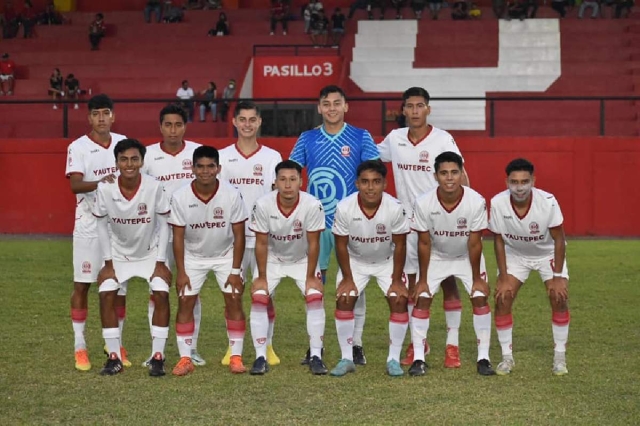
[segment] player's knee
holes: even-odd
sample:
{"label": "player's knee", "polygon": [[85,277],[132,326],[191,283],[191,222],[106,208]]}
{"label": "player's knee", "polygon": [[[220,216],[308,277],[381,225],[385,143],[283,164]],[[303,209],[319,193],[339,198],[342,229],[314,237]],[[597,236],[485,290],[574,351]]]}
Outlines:
{"label": "player's knee", "polygon": [[556,296],[552,294],[550,297],[550,301],[553,313],[554,312],[564,312],[568,310],[568,305],[566,300],[563,300],[559,301],[554,297]]}
{"label": "player's knee", "polygon": [[105,279],[99,286],[99,290],[98,288],[99,293],[109,293],[114,292],[115,297],[115,293],[119,290],[119,284],[116,280],[112,279]]}
{"label": "player's knee", "polygon": [[257,305],[268,306],[270,298],[265,290],[258,290],[254,292],[253,292],[251,297],[252,303],[253,304]]}
{"label": "player's knee", "polygon": [[471,298],[471,303],[474,308],[482,308],[486,306],[488,307],[488,301],[487,297],[480,297],[476,296]]}
{"label": "player's knee", "polygon": [[78,296],[85,297],[89,294],[90,284],[86,283],[81,283],[75,282],[73,291],[74,295]]}
{"label": "player's knee", "polygon": [[154,291],[154,299],[156,307],[157,308],[164,306],[168,306],[169,302],[169,293],[164,291]]}
{"label": "player's knee", "polygon": [[169,290],[169,286],[167,282],[163,279],[159,277],[155,277],[151,280],[150,284],[150,288],[154,294],[155,295],[156,295],[163,292],[168,294]]}
{"label": "player's knee", "polygon": [[349,297],[348,302],[346,297],[341,297],[337,299],[336,304],[336,309],[339,311],[353,311],[357,298],[350,298]]}
{"label": "player's knee", "polygon": [[424,292],[419,295],[416,303],[415,304],[415,308],[425,310],[431,309],[430,308],[432,302],[432,298],[425,292]]}
{"label": "player's knee", "polygon": [[323,301],[323,294],[319,291],[315,289],[310,289],[305,296],[305,299],[308,306],[319,304],[322,305]]}
{"label": "player's knee", "polygon": [[388,301],[391,311],[396,313],[405,312],[407,311],[408,298],[405,296],[399,296],[395,293],[391,293],[388,297]]}

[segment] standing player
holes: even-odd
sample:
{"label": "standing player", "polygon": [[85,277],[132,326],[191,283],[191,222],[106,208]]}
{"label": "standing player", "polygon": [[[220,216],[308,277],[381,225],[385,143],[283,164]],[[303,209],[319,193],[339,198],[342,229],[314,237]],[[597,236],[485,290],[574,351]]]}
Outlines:
{"label": "standing player", "polygon": [[262,375],[270,369],[266,359],[266,348],[268,329],[268,318],[267,307],[269,299],[283,278],[288,277],[293,278],[306,300],[307,326],[311,353],[309,363],[310,371],[316,375],[325,375],[328,371],[322,359],[322,342],[325,325],[325,313],[323,305],[323,288],[318,264],[320,231],[324,230],[325,220],[322,204],[316,198],[305,192],[299,191],[302,183],[300,164],[287,159],[276,166],[276,186],[277,190],[265,195],[256,201],[251,214],[251,229],[256,235],[255,254],[258,273],[252,284],[252,298],[250,324],[256,355],[256,359],[250,371],[254,375]]}
{"label": "standing player", "polygon": [[[452,135],[427,123],[431,109],[429,105],[430,95],[423,87],[412,87],[403,92],[403,111],[408,127],[393,130],[378,147],[382,161],[392,163],[397,196],[411,217],[411,208],[417,197],[437,187],[433,172],[435,158],[441,153],[449,151],[461,155]],[[462,306],[456,282],[453,277],[449,277],[442,283],[444,308],[447,327],[447,337],[444,367],[451,368],[460,368],[459,343],[458,334],[461,321],[461,312]],[[407,257],[404,271],[408,278],[409,292],[413,291],[418,270],[417,244],[417,234],[413,232],[407,237]],[[409,344],[402,365],[411,365],[413,361],[413,345]],[[463,168],[462,173],[462,184],[469,186],[468,178]],[[409,313],[410,319],[413,306],[413,300],[409,299]],[[428,344],[424,351],[429,352]]]}
{"label": "standing player", "polygon": [[427,366],[424,361],[424,349],[423,344],[427,337],[429,326],[430,308],[433,296],[437,293],[443,281],[452,275],[460,279],[470,296],[474,314],[473,321],[478,343],[477,372],[482,375],[491,375],[495,374],[489,360],[489,352],[491,328],[491,315],[488,303],[489,286],[486,280],[486,272],[482,255],[482,231],[488,227],[485,199],[473,189],[462,186],[463,161],[461,156],[453,152],[445,152],[436,157],[434,167],[438,186],[431,191],[419,197],[414,204],[414,228],[418,233],[418,245],[419,277],[412,295],[415,303],[411,328],[415,359],[409,371],[410,375],[423,375],[426,371]]}
{"label": "standing player", "polygon": [[503,361],[497,366],[497,375],[508,375],[515,365],[512,353],[512,306],[519,290],[533,269],[539,273],[547,289],[552,311],[552,329],[554,345],[553,375],[568,375],[565,355],[569,329],[570,315],[567,302],[568,296],[568,272],[565,256],[565,239],[563,227],[563,217],[558,203],[553,195],[534,187],[535,180],[533,164],[524,159],[515,159],[508,164],[506,169],[508,189],[495,196],[491,203],[490,229],[495,235],[494,245],[499,272],[495,296],[495,320],[498,336],[502,349]]}
{"label": "standing player", "polygon": [[[160,113],[160,130],[163,141],[147,147],[147,153],[142,172],[150,175],[161,183],[169,199],[181,187],[191,182],[195,177],[192,170],[192,159],[194,150],[201,145],[194,142],[184,140],[187,120],[187,112],[178,105],[172,104],[163,108]],[[192,352],[191,359],[195,365],[202,366],[207,362],[198,354],[197,345],[201,320],[201,305],[200,298],[196,297],[193,313],[195,326],[191,348]],[[150,294],[148,313],[150,329],[154,312],[154,298]],[[173,267],[172,250],[168,248],[169,267]],[[148,366],[151,356],[143,365]]]}
{"label": "standing player", "polygon": [[[92,128],[90,133],[77,139],[68,146],[66,173],[70,183],[71,190],[76,196],[76,211],[73,238],[74,289],[71,298],[71,316],[75,339],[75,368],[82,371],[88,371],[91,367],[84,334],[88,308],[88,292],[91,283],[96,282],[99,270],[103,263],[98,240],[95,217],[91,213],[95,198],[95,190],[100,182],[115,182],[117,170],[114,159],[113,152],[116,143],[127,137],[110,131],[115,118],[113,101],[107,95],[96,95],[89,100],[88,105],[89,112],[88,121]],[[126,283],[122,282],[120,294],[116,299],[116,308],[119,320],[119,327],[121,333],[126,313]],[[127,351],[122,346],[121,357],[123,364],[127,367],[131,365],[127,358]]]}
{"label": "standing player", "polygon": [[246,369],[242,362],[243,339],[246,327],[245,317],[242,307],[243,282],[240,274],[245,245],[245,225],[247,214],[240,192],[226,182],[217,180],[220,169],[218,152],[214,147],[200,146],[193,152],[193,172],[196,177],[192,183],[176,191],[173,196],[171,214],[169,221],[173,228],[173,249],[177,271],[176,288],[179,298],[179,304],[176,323],[176,331],[180,360],[173,371],[174,375],[182,376],[194,371],[191,348],[194,330],[193,308],[209,271],[214,271],[219,286],[224,295],[227,332],[231,350],[230,369],[231,373],[244,373]]}
{"label": "standing player", "polygon": [[[100,183],[96,192],[96,200],[92,212],[97,218],[97,232],[105,264],[98,276],[102,327],[103,334],[109,356],[101,372],[102,375],[114,375],[123,371],[119,353],[120,338],[114,301],[121,282],[134,277],[144,278],[148,281],[156,302],[152,330],[152,348],[153,356],[149,366],[149,375],[154,376],[164,376],[164,351],[169,329],[169,286],[171,282],[171,273],[166,265],[169,228],[166,221],[170,210],[169,202],[160,183],[151,177],[140,173],[146,150],[141,143],[133,139],[124,139],[115,146],[114,154],[120,175],[115,183]],[[111,222],[111,237],[108,231],[108,221]]]}
{"label": "standing player", "polygon": [[[355,183],[357,166],[364,161],[379,158],[378,150],[369,132],[345,123],[344,117],[348,109],[345,95],[342,89],[336,86],[327,86],[320,91],[318,111],[323,117],[323,125],[319,128],[302,133],[291,152],[290,159],[307,168],[309,182],[308,192],[318,198],[322,203],[325,210],[326,228],[321,237],[320,267],[324,283],[326,279],[326,271],[329,265],[331,252],[334,246],[334,238],[331,231],[337,202],[356,191]],[[362,335],[364,326],[366,309],[365,293],[361,293],[354,311],[355,319],[353,357],[355,364],[366,365],[366,360],[362,344]],[[303,363],[308,363],[309,351]]]}
{"label": "standing player", "polygon": [[[275,180],[275,168],[282,160],[280,153],[258,143],[257,134],[261,125],[261,117],[259,107],[252,102],[242,101],[237,104],[234,113],[233,123],[238,133],[237,143],[220,150],[220,179],[225,180],[238,189],[242,195],[247,211],[251,211],[255,201],[263,195],[272,191]],[[249,229],[248,222],[245,230],[246,242],[242,268],[244,282],[247,283],[249,271],[255,275],[255,234]],[[280,360],[273,349],[272,343],[275,318],[275,311],[272,298],[270,298],[267,310],[268,314],[269,328],[267,339],[267,362],[272,366],[280,364]],[[229,365],[231,353],[231,347],[222,361],[222,365]]]}
{"label": "standing player", "polygon": [[338,339],[343,357],[331,372],[332,376],[343,376],[350,372],[355,372],[355,367],[352,357],[352,342],[354,327],[354,306],[359,294],[364,290],[370,279],[374,277],[387,298],[390,310],[389,327],[390,341],[386,372],[391,376],[402,376],[404,373],[400,365],[400,355],[409,320],[407,308],[408,292],[404,281],[403,270],[406,254],[406,236],[410,230],[405,210],[400,202],[385,192],[387,168],[380,160],[369,160],[358,165],[356,185],[359,191],[338,202],[333,227],[336,244],[336,253],[340,269],[337,278],[337,298],[335,316]]}

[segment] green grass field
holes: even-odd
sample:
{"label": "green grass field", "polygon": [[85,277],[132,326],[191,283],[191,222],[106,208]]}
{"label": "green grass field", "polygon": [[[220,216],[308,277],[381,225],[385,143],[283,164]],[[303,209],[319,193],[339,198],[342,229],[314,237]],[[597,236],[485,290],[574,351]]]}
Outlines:
{"label": "green grass field", "polygon": [[[151,351],[147,320],[147,287],[142,281],[130,284],[124,339],[133,366],[117,377],[102,377],[97,374],[104,361],[96,289],[92,286],[87,336],[93,369],[86,374],[73,369],[73,338],[69,315],[69,297],[71,290],[71,240],[34,240],[0,239],[1,293],[0,421],[3,425],[22,424],[377,424],[488,424],[519,425],[540,424],[619,425],[640,423],[640,331],[638,305],[640,298],[640,241],[571,240],[569,246],[571,328],[567,358],[570,375],[563,377],[551,376],[552,346],[550,311],[543,286],[535,275],[521,292],[514,311],[514,353],[517,365],[512,376],[479,377],[475,371],[476,348],[470,304],[465,299],[460,337],[462,369],[446,370],[442,367],[445,337],[444,317],[439,295],[432,311],[430,370],[425,377],[392,379],[385,375],[388,310],[377,285],[368,289],[368,312],[364,340],[369,364],[344,378],[314,377],[298,363],[307,347],[303,299],[291,282],[281,283],[276,300],[277,315],[274,345],[283,362],[264,377],[234,376],[218,363],[226,349],[222,297],[210,280],[203,293],[204,316],[199,348],[209,364],[187,377],[150,378],[140,364]],[[339,358],[333,314],[335,266],[332,266],[325,305],[327,313],[325,360],[331,369]],[[166,355],[171,369],[178,359],[173,324]],[[250,367],[254,355],[247,322],[245,364]],[[500,350],[494,329],[491,354],[494,366],[500,361]],[[489,271],[496,271],[490,241],[485,248]],[[250,304],[245,296],[246,313]]]}

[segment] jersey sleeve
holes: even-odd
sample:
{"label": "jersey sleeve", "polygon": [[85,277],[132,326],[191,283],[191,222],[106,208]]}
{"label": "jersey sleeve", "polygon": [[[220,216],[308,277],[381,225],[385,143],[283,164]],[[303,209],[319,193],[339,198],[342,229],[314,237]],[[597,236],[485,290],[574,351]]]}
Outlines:
{"label": "jersey sleeve", "polygon": [[391,152],[391,133],[389,133],[381,143],[377,145],[377,148],[379,152],[380,159],[384,162],[388,162],[392,161]]}
{"label": "jersey sleeve", "polygon": [[84,175],[86,174],[84,167],[84,157],[79,149],[74,149],[70,146],[67,153],[66,169],[65,174],[68,178],[72,174],[76,173]]}
{"label": "jersey sleeve", "polygon": [[107,185],[111,185],[108,183],[100,183],[97,188],[95,201],[92,210],[92,214],[97,217],[105,217],[108,213],[107,208],[105,202]]}
{"label": "jersey sleeve", "polygon": [[429,215],[425,215],[419,203],[416,201],[413,205],[413,219],[412,228],[419,232],[429,232],[432,224]]}
{"label": "jersey sleeve", "polygon": [[556,198],[554,196],[551,200],[551,211],[549,223],[549,228],[557,227],[563,224],[563,215],[560,208],[559,204]]}
{"label": "jersey sleeve", "polygon": [[323,207],[320,201],[316,200],[313,206],[310,206],[310,210],[306,222],[306,232],[312,232],[321,231],[325,229],[325,216]]}
{"label": "jersey sleeve", "polygon": [[370,133],[364,129],[362,137],[362,142],[361,161],[374,160],[380,158],[380,154],[378,148],[373,139]]}
{"label": "jersey sleeve", "polygon": [[332,233],[339,236],[348,236],[349,234],[348,223],[346,215],[344,211],[343,203],[338,203],[334,216],[334,220],[332,228]]}
{"label": "jersey sleeve", "polygon": [[404,207],[398,202],[392,225],[392,234],[397,235],[404,234],[408,234],[410,231],[410,227]]}
{"label": "jersey sleeve", "polygon": [[230,218],[231,223],[234,224],[244,222],[246,221],[248,217],[242,196],[240,192],[236,190],[233,197],[232,214]]}
{"label": "jersey sleeve", "polygon": [[299,164],[303,167],[306,167],[307,163],[306,152],[306,132],[299,137],[294,146],[289,157],[290,160],[294,161]]}
{"label": "jersey sleeve", "polygon": [[496,205],[497,201],[494,199],[491,204],[490,214],[489,221],[489,230],[495,234],[504,234],[504,228],[502,223],[502,219],[499,213]]}
{"label": "jersey sleeve", "polygon": [[481,231],[487,229],[488,225],[486,203],[486,201],[480,196],[476,202],[477,203],[474,207],[473,217],[471,218],[470,231],[475,232]]}
{"label": "jersey sleeve", "polygon": [[180,227],[186,227],[186,221],[184,212],[183,205],[176,196],[176,194],[174,194],[171,199],[170,205],[171,209],[170,215],[168,221],[169,225]]}
{"label": "jersey sleeve", "polygon": [[250,220],[250,224],[249,229],[257,233],[265,234],[269,232],[268,214],[260,203],[255,203],[252,209]]}
{"label": "jersey sleeve", "polygon": [[170,202],[168,197],[163,187],[159,183],[156,190],[155,209],[156,214],[164,215],[170,212]]}

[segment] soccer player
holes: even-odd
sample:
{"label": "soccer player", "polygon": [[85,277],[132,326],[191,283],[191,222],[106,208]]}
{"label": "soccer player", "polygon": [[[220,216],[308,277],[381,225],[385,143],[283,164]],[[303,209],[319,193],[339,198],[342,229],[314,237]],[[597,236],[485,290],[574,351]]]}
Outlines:
{"label": "soccer player", "polygon": [[269,299],[283,278],[288,277],[292,278],[306,299],[307,327],[311,354],[309,364],[310,371],[316,375],[325,375],[328,371],[322,359],[322,342],[325,324],[325,313],[323,305],[323,286],[318,265],[320,232],[324,230],[325,222],[323,207],[319,200],[307,193],[300,190],[302,182],[300,164],[287,159],[276,166],[276,190],[257,199],[252,211],[250,228],[256,234],[255,253],[258,275],[254,278],[251,290],[252,297],[250,323],[252,336],[256,353],[256,359],[250,371],[251,375],[263,375],[270,369],[266,358],[268,326],[269,327],[267,308]]}
{"label": "soccer player", "polygon": [[[89,112],[88,119],[92,129],[88,134],[77,139],[69,145],[67,154],[66,175],[70,183],[71,190],[76,196],[76,211],[73,235],[73,253],[74,287],[71,298],[71,316],[75,340],[75,368],[82,371],[88,371],[91,367],[84,334],[88,308],[88,292],[91,283],[96,282],[99,270],[103,264],[96,227],[96,219],[91,213],[95,198],[95,190],[100,182],[115,182],[117,170],[113,154],[116,143],[127,137],[110,131],[115,120],[114,105],[111,99],[105,95],[96,95],[89,100],[88,105]],[[116,301],[116,308],[121,333],[126,314],[126,283],[122,282],[122,287]],[[120,351],[123,364],[127,367],[131,365],[127,358],[127,351],[122,347]]]}
{"label": "soccer player", "polygon": [[[336,86],[327,86],[320,91],[318,113],[322,115],[323,123],[321,127],[302,133],[291,152],[290,159],[307,168],[308,176],[308,192],[316,197],[322,202],[325,212],[326,228],[321,237],[320,267],[324,284],[332,250],[335,243],[331,230],[337,202],[356,191],[355,183],[357,166],[364,161],[379,158],[378,150],[368,131],[346,124],[344,119],[349,107],[342,89]],[[353,357],[355,364],[366,365],[366,359],[362,345],[362,339],[366,310],[365,294],[361,293],[354,311],[355,319]],[[309,351],[302,363],[308,363]]]}
{"label": "soccer player", "polygon": [[[187,128],[187,112],[176,104],[170,104],[160,110],[160,130],[163,140],[147,147],[147,151],[142,172],[150,175],[160,182],[164,189],[168,199],[181,187],[191,182],[195,177],[192,170],[192,159],[194,150],[201,145],[184,139]],[[193,364],[202,366],[207,363],[198,352],[197,348],[201,319],[201,305],[200,298],[196,297],[193,313],[194,319],[194,330],[191,348],[192,352],[191,357]],[[150,329],[154,312],[154,297],[150,295],[148,307],[148,314]],[[173,266],[172,250],[168,248],[169,268]],[[151,356],[143,364],[148,367]],[[169,246],[171,246],[172,234],[170,234]]]}
{"label": "soccer player", "polygon": [[173,250],[177,270],[176,289],[179,297],[176,330],[180,359],[173,371],[173,375],[184,376],[194,371],[191,346],[195,327],[193,309],[208,272],[213,271],[219,286],[224,295],[227,332],[231,349],[230,371],[237,374],[246,372],[242,359],[243,342],[246,325],[242,304],[243,284],[241,276],[241,267],[245,246],[245,223],[248,215],[240,192],[225,181],[220,181],[217,177],[220,172],[218,151],[214,147],[200,146],[193,152],[193,172],[196,177],[192,183],[181,188],[173,194],[171,213],[169,221],[173,228]]}
{"label": "soccer player", "polygon": [[484,198],[472,189],[462,186],[463,161],[461,156],[454,152],[444,152],[436,157],[434,165],[437,187],[417,199],[413,207],[414,219],[413,227],[418,232],[418,251],[419,277],[412,295],[415,305],[412,314],[413,318],[411,326],[412,339],[414,347],[414,361],[409,370],[410,374],[415,376],[425,374],[427,366],[424,361],[424,342],[428,334],[431,301],[444,280],[452,275],[460,279],[470,296],[473,309],[473,321],[478,343],[477,372],[482,375],[495,375],[489,359],[489,352],[491,328],[491,312],[488,304],[489,286],[486,280],[486,271],[482,254],[481,232],[488,227],[486,205]]}
{"label": "soccer player", "polygon": [[[152,330],[152,348],[153,356],[149,366],[149,375],[154,376],[164,376],[164,351],[169,329],[169,286],[171,282],[171,272],[166,265],[169,228],[166,221],[170,210],[169,202],[160,183],[153,178],[140,172],[146,151],[141,143],[133,139],[124,139],[115,146],[114,154],[120,175],[115,182],[98,184],[96,199],[92,212],[97,218],[97,233],[105,264],[98,276],[102,330],[109,356],[100,374],[105,375],[114,375],[123,371],[119,352],[120,336],[114,302],[120,283],[134,277],[146,278],[154,295],[155,307]],[[108,221],[111,221],[111,236],[108,231]]]}
{"label": "soccer player", "polygon": [[400,202],[385,192],[387,168],[380,160],[368,160],[358,165],[356,185],[359,191],[338,202],[336,209],[333,227],[336,245],[336,253],[340,270],[337,277],[337,297],[335,319],[338,339],[342,354],[342,358],[330,374],[334,376],[343,376],[350,372],[355,372],[352,351],[354,324],[354,306],[359,294],[366,288],[370,278],[375,278],[386,297],[390,308],[389,328],[390,342],[386,369],[389,376],[402,376],[404,372],[399,363],[402,346],[409,322],[407,307],[408,291],[404,282],[403,269],[406,253],[406,236],[410,229],[405,210]]}
{"label": "soccer player", "polygon": [[506,183],[508,189],[495,196],[491,202],[490,229],[495,235],[494,245],[498,268],[498,276],[495,295],[495,321],[503,358],[496,371],[498,375],[508,375],[515,366],[512,350],[512,330],[513,326],[512,307],[519,290],[533,269],[538,272],[546,287],[552,309],[552,331],[554,343],[553,375],[568,375],[565,355],[569,329],[570,315],[567,302],[568,296],[568,272],[565,256],[565,237],[563,227],[563,216],[556,198],[551,194],[534,187],[535,182],[534,165],[525,159],[515,159],[506,166]]}
{"label": "soccer player", "polygon": [[[404,205],[411,218],[411,208],[417,197],[437,187],[433,172],[435,158],[441,153],[449,151],[461,155],[452,135],[445,131],[428,124],[428,117],[431,111],[429,104],[430,95],[423,87],[411,87],[403,93],[403,112],[408,128],[393,129],[378,146],[382,161],[391,162],[393,168],[397,197]],[[454,277],[448,277],[442,284],[447,336],[444,364],[446,368],[460,368],[459,341],[459,331],[462,305]],[[407,256],[404,271],[408,278],[409,292],[413,292],[418,270],[417,243],[417,234],[413,231],[407,238]],[[402,365],[411,365],[413,361],[413,343],[406,350],[406,357],[401,361]],[[469,186],[468,177],[463,167],[461,179],[463,185]],[[409,299],[410,323],[412,320],[413,300]],[[428,343],[424,351],[429,352]]]}
{"label": "soccer player", "polygon": [[[260,111],[257,105],[252,102],[242,101],[237,104],[234,113],[233,123],[238,133],[238,139],[236,143],[220,150],[220,159],[221,171],[219,176],[221,180],[226,180],[238,189],[242,195],[247,211],[251,210],[255,202],[263,195],[272,191],[275,183],[275,168],[282,160],[280,153],[258,143],[257,136],[262,121]],[[245,230],[246,241],[242,267],[244,283],[247,283],[249,270],[254,276],[255,272],[255,234],[250,230],[248,221]],[[280,364],[280,360],[273,349],[273,342],[274,324],[276,315],[272,297],[269,301],[267,309],[269,321],[269,329],[267,339],[267,362],[272,366]],[[222,365],[229,365],[231,353],[231,346],[222,361]]]}

